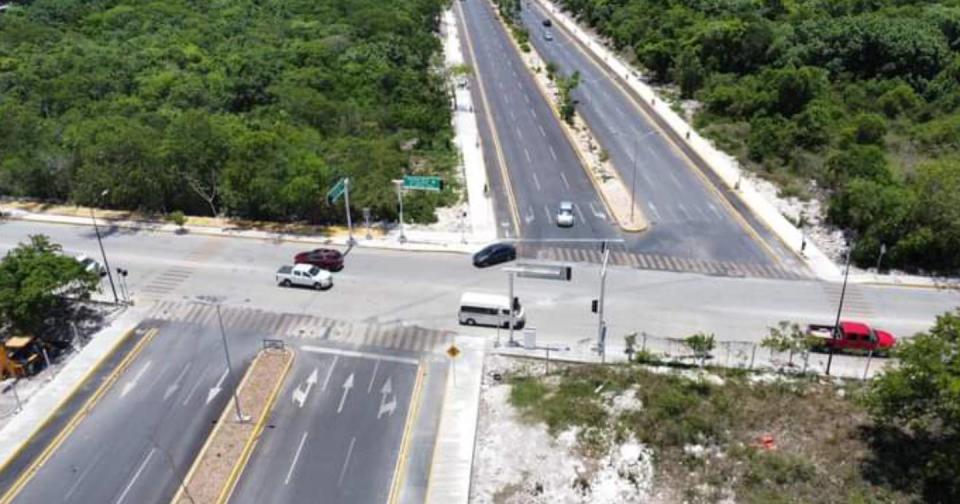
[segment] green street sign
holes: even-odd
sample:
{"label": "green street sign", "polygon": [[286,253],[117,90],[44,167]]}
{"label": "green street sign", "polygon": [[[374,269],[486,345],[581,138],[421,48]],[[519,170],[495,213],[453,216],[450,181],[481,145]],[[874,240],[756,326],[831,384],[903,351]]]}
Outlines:
{"label": "green street sign", "polygon": [[326,195],[326,198],[329,204],[334,204],[343,194],[345,190],[345,179],[340,179],[328,192]]}
{"label": "green street sign", "polygon": [[403,181],[403,188],[410,190],[422,190],[439,192],[443,190],[443,182],[442,178],[435,176],[404,176]]}

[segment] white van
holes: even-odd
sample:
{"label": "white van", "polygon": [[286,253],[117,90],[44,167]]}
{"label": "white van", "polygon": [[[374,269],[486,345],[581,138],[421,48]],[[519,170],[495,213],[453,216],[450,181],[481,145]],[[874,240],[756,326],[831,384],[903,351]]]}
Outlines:
{"label": "white van", "polygon": [[[482,325],[509,328],[510,316],[510,302],[507,296],[491,294],[467,292],[462,294],[458,316],[460,325]],[[518,306],[514,313],[514,329],[521,329],[525,324],[525,315],[522,306]]]}

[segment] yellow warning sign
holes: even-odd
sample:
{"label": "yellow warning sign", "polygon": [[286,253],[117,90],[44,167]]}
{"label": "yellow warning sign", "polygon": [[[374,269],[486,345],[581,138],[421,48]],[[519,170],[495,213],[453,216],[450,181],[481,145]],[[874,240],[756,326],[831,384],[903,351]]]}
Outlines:
{"label": "yellow warning sign", "polygon": [[447,355],[451,358],[455,358],[461,353],[460,349],[456,346],[452,344],[446,351]]}

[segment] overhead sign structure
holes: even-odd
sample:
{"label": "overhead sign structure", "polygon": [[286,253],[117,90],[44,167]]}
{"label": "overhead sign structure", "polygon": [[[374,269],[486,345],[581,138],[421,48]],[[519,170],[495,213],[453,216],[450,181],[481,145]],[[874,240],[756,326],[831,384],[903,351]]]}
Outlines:
{"label": "overhead sign structure", "polygon": [[326,198],[329,204],[334,204],[344,193],[346,189],[346,178],[342,178],[330,189],[326,195]]}
{"label": "overhead sign structure", "polygon": [[516,273],[518,277],[565,281],[570,281],[572,276],[572,267],[565,265],[535,264],[524,263],[518,263],[517,265],[505,268],[506,271]]}
{"label": "overhead sign structure", "polygon": [[441,177],[433,176],[415,176],[405,175],[403,178],[403,188],[409,190],[422,190],[438,192],[443,190],[444,184]]}

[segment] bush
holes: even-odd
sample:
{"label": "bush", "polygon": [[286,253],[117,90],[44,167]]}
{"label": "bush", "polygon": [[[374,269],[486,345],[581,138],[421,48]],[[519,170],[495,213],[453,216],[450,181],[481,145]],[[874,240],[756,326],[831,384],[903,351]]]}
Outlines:
{"label": "bush", "polygon": [[884,137],[886,133],[886,122],[882,117],[876,114],[862,114],[855,120],[855,129],[854,138],[856,143],[882,145],[884,141]]}
{"label": "bush", "polygon": [[188,220],[185,215],[182,211],[177,210],[172,212],[167,216],[167,220],[176,225],[181,231]]}

